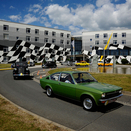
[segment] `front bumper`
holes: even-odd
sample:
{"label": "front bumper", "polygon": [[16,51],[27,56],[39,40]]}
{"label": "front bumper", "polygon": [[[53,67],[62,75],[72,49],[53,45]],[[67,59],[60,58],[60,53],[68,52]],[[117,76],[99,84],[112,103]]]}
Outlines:
{"label": "front bumper", "polygon": [[29,74],[25,74],[22,73],[18,74],[13,74],[13,76],[32,76]]}
{"label": "front bumper", "polygon": [[100,99],[98,100],[102,103],[104,103],[104,105],[108,105],[106,104],[111,103],[117,100],[117,98],[119,98],[124,95],[122,94],[119,95],[111,98],[105,99]]}

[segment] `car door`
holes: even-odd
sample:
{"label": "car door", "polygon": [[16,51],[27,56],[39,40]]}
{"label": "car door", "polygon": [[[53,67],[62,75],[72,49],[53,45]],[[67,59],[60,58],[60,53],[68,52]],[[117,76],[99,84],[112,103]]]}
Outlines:
{"label": "car door", "polygon": [[75,99],[76,97],[76,90],[75,85],[73,79],[72,79],[70,83],[66,83],[67,77],[68,76],[70,76],[72,78],[70,74],[66,73],[61,73],[60,78],[58,90],[60,95],[61,95],[68,98]]}
{"label": "car door", "polygon": [[59,79],[60,73],[55,73],[51,75],[50,78],[51,79],[50,83],[49,83],[52,88],[52,89],[55,94],[59,94],[59,87],[60,89]]}

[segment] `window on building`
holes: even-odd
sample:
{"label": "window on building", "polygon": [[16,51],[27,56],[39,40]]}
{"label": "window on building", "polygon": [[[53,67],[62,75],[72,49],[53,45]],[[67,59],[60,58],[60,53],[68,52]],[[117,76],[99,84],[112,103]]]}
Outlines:
{"label": "window on building", "polygon": [[39,35],[37,34],[39,34],[39,29],[35,29],[35,34]]}
{"label": "window on building", "polygon": [[45,54],[50,52],[49,51],[48,49],[45,49],[44,53],[45,51]]}
{"label": "window on building", "polygon": [[44,41],[46,43],[48,43],[48,38],[45,38]]}
{"label": "window on building", "polygon": [[35,37],[35,42],[39,42],[39,37]]}
{"label": "window on building", "polygon": [[126,33],[122,33],[122,37],[126,37]]}
{"label": "window on building", "polygon": [[113,44],[117,44],[117,40],[113,40]]}
{"label": "window on building", "polygon": [[30,33],[31,32],[30,28],[26,28],[26,33]]}
{"label": "window on building", "polygon": [[103,44],[107,44],[107,40],[103,40]]}
{"label": "window on building", "polygon": [[48,35],[48,31],[45,31],[45,35]]}
{"label": "window on building", "polygon": [[35,54],[38,54],[39,52],[39,50],[37,49],[35,49]]}
{"label": "window on building", "polygon": [[31,41],[31,37],[30,36],[26,36],[26,41]]}
{"label": "window on building", "polygon": [[122,44],[126,44],[126,40],[122,40]]}
{"label": "window on building", "polygon": [[103,36],[104,38],[108,38],[108,34],[106,33],[104,33]]}
{"label": "window on building", "polygon": [[3,25],[3,30],[5,31],[9,31],[9,26],[7,25]]}
{"label": "window on building", "polygon": [[92,45],[90,45],[90,48],[92,48]]}
{"label": "window on building", "polygon": [[17,36],[16,39],[17,40],[20,38]]}
{"label": "window on building", "polygon": [[89,40],[92,41],[92,39]]}
{"label": "window on building", "polygon": [[99,38],[99,34],[95,34],[95,38]]}
{"label": "window on building", "polygon": [[27,47],[26,49],[26,53],[30,53],[31,49],[30,51],[30,48]]}
{"label": "window on building", "polygon": [[52,53],[55,54],[55,50],[52,50]]}
{"label": "window on building", "polygon": [[70,43],[69,39],[68,41],[67,39],[67,45],[71,44]]}
{"label": "window on building", "polygon": [[19,46],[20,45],[16,45],[16,50]]}
{"label": "window on building", "polygon": [[117,33],[113,33],[113,37],[116,38],[117,37]]}
{"label": "window on building", "polygon": [[56,43],[56,39],[52,39],[52,43]]}
{"label": "window on building", "polygon": [[64,40],[60,40],[60,44],[63,44],[64,42]]}
{"label": "window on building", "polygon": [[60,37],[64,37],[64,33],[60,33]]}
{"label": "window on building", "polygon": [[95,41],[95,45],[99,45],[99,41]]}
{"label": "window on building", "polygon": [[4,47],[3,50],[4,53],[8,53],[8,47]]}
{"label": "window on building", "polygon": [[3,39],[8,40],[9,38],[9,34],[3,34]]}
{"label": "window on building", "polygon": [[16,28],[16,31],[19,31],[19,28]]}
{"label": "window on building", "polygon": [[3,61],[6,62],[8,62],[8,56],[4,56],[4,57]]}
{"label": "window on building", "polygon": [[70,36],[70,34],[67,34],[67,38],[71,37]]}
{"label": "window on building", "polygon": [[52,36],[56,36],[56,32],[52,32]]}

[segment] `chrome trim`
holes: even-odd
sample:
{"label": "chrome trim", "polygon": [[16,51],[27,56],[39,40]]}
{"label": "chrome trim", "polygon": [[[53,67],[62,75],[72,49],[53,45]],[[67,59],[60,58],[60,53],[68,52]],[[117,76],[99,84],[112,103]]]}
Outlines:
{"label": "chrome trim", "polygon": [[124,95],[122,94],[119,95],[111,98],[105,99],[101,99],[98,101],[106,101],[118,98]]}

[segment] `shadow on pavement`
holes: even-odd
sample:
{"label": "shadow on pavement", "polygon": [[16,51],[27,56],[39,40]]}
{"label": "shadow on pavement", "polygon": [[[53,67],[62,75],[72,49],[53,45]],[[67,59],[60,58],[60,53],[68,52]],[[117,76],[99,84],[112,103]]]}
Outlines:
{"label": "shadow on pavement", "polygon": [[[122,107],[124,105],[117,102],[113,102],[115,103],[111,103],[106,106],[102,106],[96,107],[96,110],[92,111],[89,112],[96,112],[107,113],[118,109]],[[77,101],[72,100],[67,98],[62,97],[62,96],[55,95],[51,97],[54,98],[60,99],[66,102],[68,102],[75,105],[82,107],[82,103],[81,103]],[[46,91],[45,91],[42,93],[46,94]]]}

